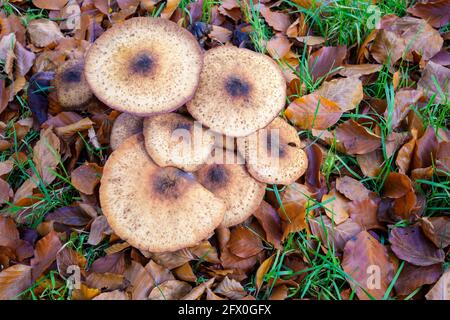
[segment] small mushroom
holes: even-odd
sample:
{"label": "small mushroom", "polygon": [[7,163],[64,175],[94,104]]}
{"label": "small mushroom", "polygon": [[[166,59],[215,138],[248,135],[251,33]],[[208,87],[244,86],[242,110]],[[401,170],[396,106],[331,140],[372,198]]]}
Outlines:
{"label": "small mushroom", "polygon": [[82,109],[87,106],[94,96],[84,76],[84,61],[81,59],[75,59],[73,60],[69,60],[65,62],[57,69],[53,83],[55,90],[55,96],[57,101],[62,108],[66,110],[77,110]]}
{"label": "small mushroom", "polygon": [[238,139],[238,151],[245,157],[248,170],[251,175],[258,180],[270,184],[277,184],[288,185],[294,182],[304,174],[308,165],[307,155],[301,147],[301,142],[295,129],[280,117],[276,117],[266,128],[262,129],[247,137]]}
{"label": "small mushroom", "polygon": [[212,157],[213,161],[201,167],[195,174],[202,185],[207,189],[226,202],[227,206],[223,220],[221,224],[222,227],[229,227],[240,223],[244,221],[254,212],[255,212],[261,203],[265,194],[265,184],[256,180],[248,173],[243,160],[240,155],[237,155],[233,152],[224,150],[222,155]]}
{"label": "small mushroom", "polygon": [[102,34],[89,49],[86,56],[86,65],[85,72],[86,78],[92,90],[98,99],[114,109],[143,116],[172,111],[180,107],[192,98],[197,87],[202,66],[202,54],[200,46],[193,35],[173,22],[163,18],[136,17],[114,26]]}
{"label": "small mushroom", "polygon": [[173,167],[162,168],[156,165],[148,155],[145,149],[142,134],[136,134],[125,141],[110,156],[104,167],[100,190],[100,200],[103,212],[113,230],[118,236],[139,249],[154,252],[170,252],[195,245],[209,236],[221,222],[226,208],[225,202],[213,194],[196,181],[193,175]]}
{"label": "small mushroom", "polygon": [[238,137],[246,136],[267,125],[275,118],[285,105],[286,93],[286,86],[284,77],[280,69],[273,60],[265,55],[248,50],[229,46],[222,46],[207,51],[204,56],[204,65],[200,77],[200,83],[193,99],[187,103],[188,110],[195,119],[215,131],[229,136]]}
{"label": "small mushroom", "polygon": [[111,130],[110,141],[110,145],[112,150],[116,150],[123,141],[132,136],[138,133],[142,132],[144,118],[134,115],[126,113],[122,113],[115,120]]}
{"label": "small mushroom", "polygon": [[199,123],[195,123],[193,119],[187,117],[176,113],[168,113],[145,118],[143,131],[145,139],[145,146],[149,154],[155,163],[162,167],[173,166],[186,171],[195,171],[205,162],[213,150],[215,138],[211,132],[203,128]]}

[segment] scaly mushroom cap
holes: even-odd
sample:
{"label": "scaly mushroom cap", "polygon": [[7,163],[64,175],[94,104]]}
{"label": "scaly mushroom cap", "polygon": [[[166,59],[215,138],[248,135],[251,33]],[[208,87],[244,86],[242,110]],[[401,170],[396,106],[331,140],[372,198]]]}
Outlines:
{"label": "scaly mushroom cap", "polygon": [[294,182],[304,174],[308,165],[307,155],[301,148],[301,142],[295,129],[280,117],[278,117],[265,128],[260,130],[249,136],[238,140],[238,151],[245,157],[249,173],[258,180],[270,184],[279,184],[288,185]]}
{"label": "scaly mushroom cap", "polygon": [[53,85],[55,88],[55,93],[57,101],[62,108],[67,110],[84,108],[91,100],[93,98],[93,94],[84,76],[84,61],[80,59],[73,60],[69,60],[62,64],[57,70],[53,81]]}
{"label": "scaly mushroom cap", "polygon": [[198,85],[200,72],[202,67],[202,53],[197,41],[193,35],[173,22],[163,18],[136,17],[114,26],[101,35],[89,49],[86,58],[85,76],[95,95],[111,108],[143,116],[172,111],[178,108],[191,99]]}
{"label": "scaly mushroom cap", "polygon": [[139,249],[154,252],[174,251],[195,245],[210,235],[221,222],[226,208],[224,201],[215,196],[196,181],[192,175],[173,167],[161,168],[154,163],[148,155],[145,149],[142,135],[138,134],[127,139],[110,156],[104,167],[100,190],[100,200],[103,212],[112,228],[117,235]]}
{"label": "scaly mushroom cap", "polygon": [[145,139],[145,146],[147,151],[154,161],[161,167],[173,166],[186,171],[195,171],[206,161],[214,147],[214,135],[209,131],[204,129],[199,123],[195,123],[193,119],[184,116],[176,113],[169,113],[154,116],[145,119],[143,132]]}
{"label": "scaly mushroom cap", "polygon": [[263,199],[265,192],[265,184],[255,180],[247,171],[244,164],[244,160],[233,152],[223,150],[223,156],[217,157],[212,157],[213,161],[209,161],[195,173],[200,183],[207,189],[226,202],[227,206],[223,220],[221,224],[222,227],[229,227],[240,223],[246,220],[259,206]]}
{"label": "scaly mushroom cap", "polygon": [[115,120],[111,130],[110,141],[110,145],[112,150],[116,150],[123,141],[132,136],[138,133],[142,132],[144,118],[131,114],[126,113],[122,113]]}
{"label": "scaly mushroom cap", "polygon": [[237,137],[246,136],[267,125],[275,118],[285,105],[286,93],[286,86],[284,77],[280,69],[273,60],[265,55],[245,49],[241,49],[231,46],[222,46],[206,51],[204,58],[204,66],[201,73],[199,87],[193,99],[187,103],[188,110],[194,118],[213,130],[226,135]]}

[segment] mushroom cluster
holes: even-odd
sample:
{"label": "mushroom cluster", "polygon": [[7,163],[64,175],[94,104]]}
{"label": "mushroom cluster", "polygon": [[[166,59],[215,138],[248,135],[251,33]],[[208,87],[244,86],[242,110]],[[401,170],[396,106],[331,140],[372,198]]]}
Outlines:
{"label": "mushroom cluster", "polygon": [[[152,252],[165,252],[193,246],[211,235],[217,227],[229,227],[243,222],[260,206],[265,194],[266,184],[290,184],[303,176],[307,166],[307,158],[295,129],[279,115],[285,106],[286,88],[284,76],[276,63],[265,55],[232,46],[222,46],[203,52],[193,34],[167,19],[140,17],[130,19],[106,31],[90,47],[83,61],[68,62],[57,74],[56,92],[73,88],[75,97],[63,102],[69,108],[85,104],[94,96],[109,107],[122,112],[113,125],[111,136],[112,153],[105,164],[100,189],[100,200],[103,212],[115,233],[135,247]],[[222,144],[229,139],[233,141],[232,146]]]}

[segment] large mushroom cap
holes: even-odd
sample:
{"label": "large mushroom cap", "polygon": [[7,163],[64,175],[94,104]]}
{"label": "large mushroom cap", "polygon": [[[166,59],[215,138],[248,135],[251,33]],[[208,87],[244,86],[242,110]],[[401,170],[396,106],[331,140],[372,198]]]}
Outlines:
{"label": "large mushroom cap", "polygon": [[277,115],[285,105],[286,93],[286,86],[284,77],[280,69],[272,59],[264,55],[245,49],[241,49],[231,46],[221,46],[206,52],[204,58],[204,66],[201,73],[199,87],[194,97],[187,105],[189,111],[193,117],[213,130],[226,135],[238,137],[248,135],[269,124]]}
{"label": "large mushroom cap", "polygon": [[160,168],[151,160],[145,149],[142,135],[139,134],[131,137],[121,144],[117,150],[113,152],[104,167],[100,190],[100,200],[103,211],[111,227],[117,235],[139,249],[154,252],[174,251],[183,248],[195,245],[208,236],[221,223],[225,209],[225,203],[198,183],[191,174],[172,167]]}
{"label": "large mushroom cap", "polygon": [[171,111],[177,109],[192,97],[198,85],[200,72],[202,67],[202,55],[201,50],[194,36],[176,24],[166,19],[145,17],[136,17],[128,20],[109,29],[98,38],[88,51],[86,58],[85,76],[94,93],[99,99],[112,108],[122,111],[142,115],[149,115]]}
{"label": "large mushroom cap", "polygon": [[190,118],[174,113],[168,113],[154,116],[145,119],[143,132],[145,139],[145,146],[152,159],[161,167],[173,166],[188,171],[195,171],[206,161],[214,147],[215,136],[209,131],[204,129],[201,125]]}
{"label": "large mushroom cap", "polygon": [[307,155],[301,148],[301,142],[295,129],[279,116],[265,128],[260,130],[253,134],[238,140],[238,150],[245,157],[249,173],[258,180],[270,184],[279,184],[288,185],[294,182],[304,174],[308,165]]}
{"label": "large mushroom cap", "polygon": [[77,59],[73,60],[69,60],[64,63],[57,69],[53,83],[55,88],[56,98],[61,107],[68,110],[73,109],[80,109],[86,106],[90,102],[93,97],[93,94],[84,76],[84,61],[81,59]]}
{"label": "large mushroom cap", "polygon": [[227,208],[221,226],[228,227],[238,224],[244,221],[258,208],[262,201],[265,193],[265,184],[255,180],[247,171],[244,164],[244,160],[233,152],[223,150],[223,156],[213,157],[214,161],[209,161],[195,173],[200,183],[207,189],[226,202]]}
{"label": "large mushroom cap", "polygon": [[144,119],[141,117],[131,114],[126,113],[122,113],[115,120],[111,130],[110,141],[110,145],[112,150],[116,150],[123,141],[132,136],[138,133],[142,132],[143,123]]}

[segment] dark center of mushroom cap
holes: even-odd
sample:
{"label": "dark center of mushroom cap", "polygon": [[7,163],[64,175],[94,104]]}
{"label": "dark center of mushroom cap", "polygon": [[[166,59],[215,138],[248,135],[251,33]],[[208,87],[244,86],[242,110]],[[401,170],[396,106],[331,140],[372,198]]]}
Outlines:
{"label": "dark center of mushroom cap", "polygon": [[188,122],[179,122],[175,123],[175,124],[173,129],[176,130],[182,130],[180,129],[186,130],[190,130],[192,126],[192,124]]}
{"label": "dark center of mushroom cap", "polygon": [[228,173],[226,169],[223,165],[215,164],[209,167],[206,173],[206,187],[209,189],[213,190],[224,186],[227,182],[229,178]]}
{"label": "dark center of mushroom cap", "polygon": [[250,91],[250,86],[248,82],[239,78],[234,76],[231,76],[226,79],[225,84],[225,88],[228,94],[233,97],[241,97],[248,96]]}
{"label": "dark center of mushroom cap", "polygon": [[82,70],[80,66],[74,66],[69,68],[64,71],[63,72],[61,76],[62,81],[66,83],[78,83],[81,81],[82,75]]}
{"label": "dark center of mushroom cap", "polygon": [[134,57],[131,62],[131,71],[136,74],[145,75],[149,74],[152,70],[154,67],[154,63],[155,65],[154,59],[147,53],[140,53]]}
{"label": "dark center of mushroom cap", "polygon": [[164,199],[175,199],[180,197],[185,187],[183,187],[185,180],[189,180],[191,178],[188,173],[183,172],[183,171],[176,168],[162,168],[153,178],[153,189],[154,193]]}

